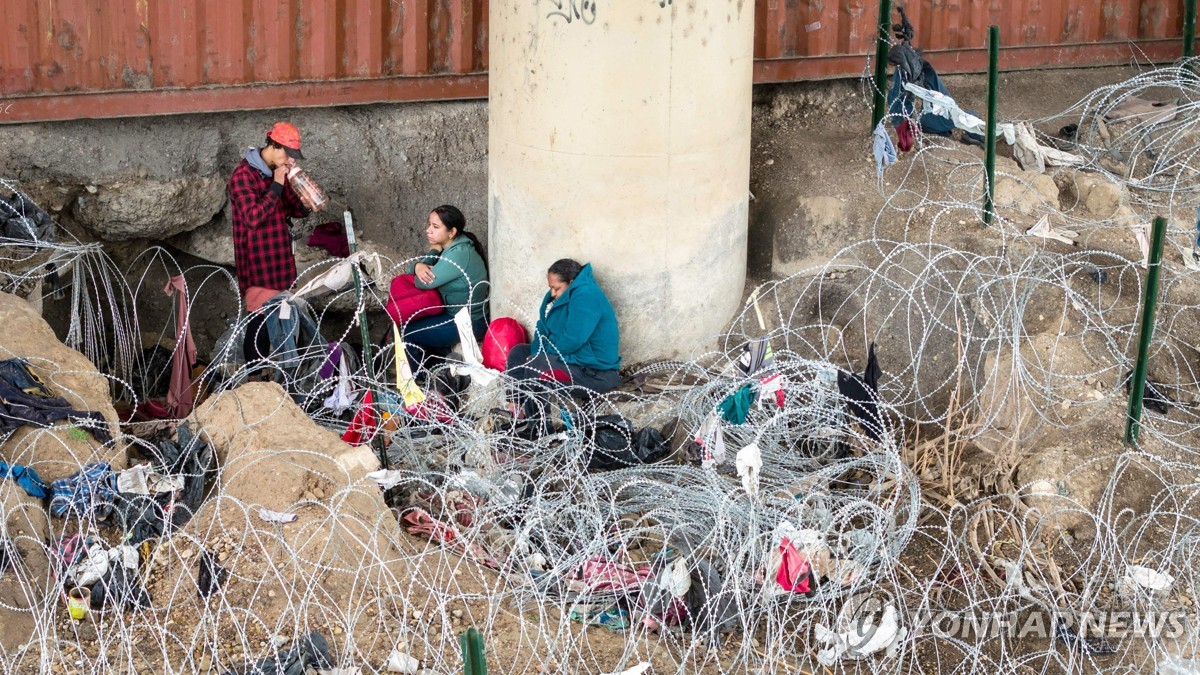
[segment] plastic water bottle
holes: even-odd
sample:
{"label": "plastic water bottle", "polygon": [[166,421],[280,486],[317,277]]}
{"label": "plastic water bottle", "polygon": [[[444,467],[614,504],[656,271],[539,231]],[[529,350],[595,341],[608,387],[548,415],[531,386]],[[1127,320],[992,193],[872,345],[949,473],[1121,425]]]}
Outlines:
{"label": "plastic water bottle", "polygon": [[288,179],[294,191],[299,195],[305,198],[314,211],[328,203],[328,197],[321,187],[300,167],[295,166],[288,172]]}

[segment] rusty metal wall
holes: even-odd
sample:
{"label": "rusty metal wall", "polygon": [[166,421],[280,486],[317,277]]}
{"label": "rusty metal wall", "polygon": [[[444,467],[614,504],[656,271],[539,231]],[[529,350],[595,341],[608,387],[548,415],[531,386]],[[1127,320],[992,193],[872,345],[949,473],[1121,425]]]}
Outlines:
{"label": "rusty metal wall", "polygon": [[[988,25],[1001,26],[1002,69],[1102,65],[1131,62],[1136,55],[1140,60],[1163,61],[1178,58],[1182,52],[1182,0],[912,0],[893,0],[893,6],[904,4],[916,31],[915,43],[926,52],[931,63],[944,72],[972,72],[986,69],[986,45]],[[867,62],[861,57],[873,51],[878,0],[758,0],[756,7],[756,81],[761,82],[855,75],[863,73]]]}
{"label": "rusty metal wall", "polygon": [[[0,123],[7,122],[300,106],[337,105],[399,100],[430,100],[486,96],[488,0],[0,0]],[[917,31],[917,42],[941,70],[948,72],[981,70],[987,25],[1000,24],[1004,43],[1002,68],[1021,68],[1129,62],[1136,55],[1144,60],[1169,61],[1181,54],[1182,0],[912,0],[907,6]],[[873,38],[877,0],[756,0],[756,82],[772,82],[859,75],[864,69]]]}

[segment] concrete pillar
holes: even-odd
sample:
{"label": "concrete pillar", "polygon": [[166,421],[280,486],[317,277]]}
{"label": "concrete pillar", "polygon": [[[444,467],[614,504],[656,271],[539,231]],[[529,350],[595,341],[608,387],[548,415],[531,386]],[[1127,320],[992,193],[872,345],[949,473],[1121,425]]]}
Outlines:
{"label": "concrete pillar", "polygon": [[493,287],[493,315],[533,316],[545,289],[545,271],[556,258],[569,257],[592,263],[599,281],[615,305],[622,330],[622,356],[625,363],[689,354],[721,331],[740,303],[745,283],[751,112],[754,2],[748,0],[527,0],[490,3],[489,79],[489,242]]}

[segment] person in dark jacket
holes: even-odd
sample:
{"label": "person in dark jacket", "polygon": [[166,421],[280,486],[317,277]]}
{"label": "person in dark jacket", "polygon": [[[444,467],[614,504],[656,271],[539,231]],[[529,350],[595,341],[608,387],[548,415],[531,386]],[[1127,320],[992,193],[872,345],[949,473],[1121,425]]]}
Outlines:
{"label": "person in dark jacket", "polygon": [[290,123],[280,122],[273,125],[262,148],[249,147],[226,185],[230,201],[236,277],[242,294],[250,310],[255,310],[267,298],[290,287],[297,277],[290,218],[305,218],[311,211],[311,205],[294,192],[286,179],[295,159],[303,159],[298,129]]}
{"label": "person in dark jacket", "polygon": [[601,393],[610,391],[620,385],[619,330],[615,313],[609,300],[595,281],[590,264],[582,265],[573,259],[560,259],[549,268],[547,278],[549,289],[540,306],[533,343],[513,347],[507,359],[506,372],[519,380],[551,379],[568,382],[575,387]]}
{"label": "person in dark jacket", "polygon": [[473,232],[467,231],[466,218],[455,206],[443,205],[430,212],[425,235],[431,250],[408,269],[416,278],[416,287],[422,290],[436,289],[442,298],[444,312],[431,317],[417,318],[404,325],[403,336],[410,364],[414,369],[427,355],[444,356],[461,340],[453,317],[463,308],[469,308],[475,339],[482,340],[487,328],[487,305],[489,297],[488,267],[483,246]]}

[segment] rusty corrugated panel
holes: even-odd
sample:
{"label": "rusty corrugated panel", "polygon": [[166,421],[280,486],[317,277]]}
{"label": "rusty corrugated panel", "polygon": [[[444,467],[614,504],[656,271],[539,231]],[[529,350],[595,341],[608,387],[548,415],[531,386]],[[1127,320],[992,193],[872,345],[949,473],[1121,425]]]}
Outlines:
{"label": "rusty corrugated panel", "polygon": [[[6,101],[3,122],[305,105],[338,105],[394,100],[477,97],[486,95],[489,0],[0,0],[0,84]],[[1180,0],[910,0],[905,4],[917,31],[917,42],[939,69],[948,72],[981,71],[988,24],[1002,26],[1002,68],[1024,68],[1172,60],[1181,52],[1182,13]],[[755,0],[755,79],[764,82],[861,75],[873,50],[877,0]]]}

